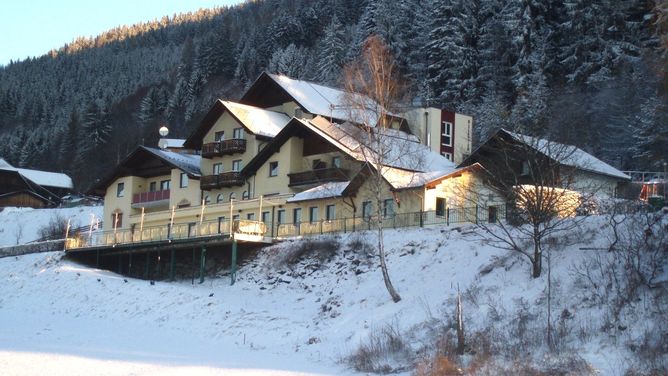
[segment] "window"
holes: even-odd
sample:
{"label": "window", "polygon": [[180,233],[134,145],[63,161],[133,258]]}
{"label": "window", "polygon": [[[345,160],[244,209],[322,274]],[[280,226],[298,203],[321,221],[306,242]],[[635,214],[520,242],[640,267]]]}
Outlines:
{"label": "window", "polygon": [[441,152],[441,155],[445,157],[447,160],[452,161],[452,154],[450,153],[445,152]]}
{"label": "window", "polygon": [[240,217],[237,213],[236,215],[233,215],[233,221],[236,221],[240,219]]}
{"label": "window", "polygon": [[124,182],[120,182],[122,183],[118,183],[117,188],[117,197],[124,197]]}
{"label": "window", "polygon": [[296,208],[294,209],[293,210],[293,220],[294,224],[298,224],[301,223],[301,208]]}
{"label": "window", "polygon": [[336,214],[335,211],[335,205],[333,204],[326,206],[326,220],[330,221],[335,219]]}
{"label": "window", "polygon": [[235,192],[233,192],[229,194],[229,200],[231,201],[236,200],[236,196]]}
{"label": "window", "polygon": [[278,162],[276,161],[274,162],[270,162],[269,165],[269,175],[270,177],[274,177],[278,175]]}
{"label": "window", "polygon": [[192,237],[196,235],[196,223],[192,222],[193,223],[188,223],[188,237]]}
{"label": "window", "polygon": [[213,164],[213,174],[216,175],[221,174],[223,170],[223,166],[222,163],[217,163]]}
{"label": "window", "polygon": [[234,172],[238,172],[241,170],[242,166],[242,160],[234,160],[232,163],[232,171]]}
{"label": "window", "polygon": [[520,176],[528,176],[530,173],[530,166],[528,161],[522,161],[521,170]]}
{"label": "window", "polygon": [[255,220],[255,213],[247,213],[247,219],[250,220]]}
{"label": "window", "polygon": [[157,189],[157,182],[150,182],[149,187],[149,191],[151,192],[155,192]]}
{"label": "window", "polygon": [[242,194],[242,200],[248,200],[250,197],[249,191],[244,191]]}
{"label": "window", "polygon": [[332,158],[332,166],[336,168],[340,168],[341,166],[341,157],[337,156]]}
{"label": "window", "polygon": [[383,201],[383,216],[386,218],[395,216],[394,215],[394,200],[392,199],[387,199]]}
{"label": "window", "polygon": [[224,202],[224,195],[221,193],[217,195],[216,200],[217,203],[221,203]]}
{"label": "window", "polygon": [[164,180],[160,182],[160,190],[162,191],[169,190],[170,188],[170,180]]}
{"label": "window", "polygon": [[315,159],[312,163],[312,167],[314,170],[317,169],[323,169],[327,167],[326,164],[326,162],[324,162],[319,159]]}
{"label": "window", "polygon": [[442,122],[441,131],[441,144],[445,146],[452,146],[452,123],[443,121],[445,122]]}
{"label": "window", "polygon": [[261,221],[266,224],[269,223],[270,219],[270,215],[269,217],[270,212],[268,211],[263,211],[261,217]]}
{"label": "window", "polygon": [[220,216],[219,218],[218,216],[218,233],[222,233],[224,229],[225,222],[225,218],[224,216]]}
{"label": "window", "polygon": [[204,198],[205,205],[207,205],[211,202],[209,194],[208,196],[207,194]]}
{"label": "window", "polygon": [[113,228],[118,228],[122,227],[122,221],[123,213],[121,212],[116,212],[112,213],[112,223],[114,224]]}
{"label": "window", "polygon": [[184,188],[188,187],[189,179],[187,174],[185,173],[181,173],[180,176],[180,188]]}
{"label": "window", "polygon": [[309,210],[309,222],[312,223],[317,221],[318,219],[318,207],[310,207]]}
{"label": "window", "polygon": [[285,209],[279,209],[277,212],[277,223],[280,224],[285,223]]}
{"label": "window", "polygon": [[436,216],[441,216],[441,217],[445,216],[446,204],[446,202],[444,198],[437,197],[436,200]]}
{"label": "window", "polygon": [[362,204],[362,217],[366,219],[369,219],[372,215],[372,202],[370,201],[364,201]]}
{"label": "window", "polygon": [[234,128],[233,131],[233,139],[242,139],[245,137],[243,137],[244,135],[243,128]]}
{"label": "window", "polygon": [[497,209],[497,207],[491,206],[489,207],[488,208],[488,222],[491,223],[496,223],[498,218]]}
{"label": "window", "polygon": [[224,131],[218,131],[220,132],[215,132],[214,137],[214,141],[217,142],[225,140]]}

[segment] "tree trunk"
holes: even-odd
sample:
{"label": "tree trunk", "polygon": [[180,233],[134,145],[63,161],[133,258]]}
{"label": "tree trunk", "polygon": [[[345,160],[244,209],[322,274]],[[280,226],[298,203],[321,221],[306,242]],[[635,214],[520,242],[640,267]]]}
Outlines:
{"label": "tree trunk", "polygon": [[385,285],[388,292],[392,298],[395,303],[400,301],[401,299],[400,295],[396,291],[392,284],[387,268],[386,264],[384,247],[382,223],[379,219],[378,224],[378,243],[380,262],[382,272]]}
{"label": "tree trunk", "polygon": [[534,232],[534,253],[532,263],[532,278],[538,278],[541,276],[542,268],[542,253],[540,240],[540,236]]}
{"label": "tree trunk", "polygon": [[463,320],[463,315],[461,301],[461,297],[460,292],[458,286],[457,295],[456,314],[457,336],[457,355],[464,355],[465,345],[464,327]]}

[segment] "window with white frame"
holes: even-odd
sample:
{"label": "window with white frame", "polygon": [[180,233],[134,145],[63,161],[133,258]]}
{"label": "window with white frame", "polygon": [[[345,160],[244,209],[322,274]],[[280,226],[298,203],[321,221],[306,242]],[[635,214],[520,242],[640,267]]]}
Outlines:
{"label": "window with white frame", "polygon": [[162,191],[169,190],[170,188],[170,180],[164,180],[160,182],[160,190]]}
{"label": "window with white frame", "polygon": [[217,195],[216,200],[217,203],[221,203],[224,202],[224,195],[221,193]]}
{"label": "window with white frame", "polygon": [[232,163],[232,170],[233,172],[237,172],[241,171],[242,165],[242,160],[234,160]]}
{"label": "window with white frame", "polygon": [[270,177],[274,177],[278,175],[278,161],[274,161],[269,163],[269,175]]}
{"label": "window with white frame", "polygon": [[121,182],[117,184],[117,197],[124,197],[124,194],[125,186],[124,182]]}
{"label": "window with white frame", "polygon": [[216,175],[221,174],[223,170],[223,166],[222,163],[217,163],[213,164],[213,174]]}
{"label": "window with white frame", "polygon": [[452,146],[452,123],[444,121],[441,126],[441,144],[444,146]]}
{"label": "window with white frame", "polygon": [[180,188],[184,188],[188,187],[189,179],[187,174],[185,173],[181,173],[180,176]]}
{"label": "window with white frame", "polygon": [[447,159],[447,160],[452,161],[452,154],[447,152],[441,152],[441,155]]}
{"label": "window with white frame", "polygon": [[234,128],[233,131],[233,139],[243,139],[244,137],[244,133],[243,128]]}

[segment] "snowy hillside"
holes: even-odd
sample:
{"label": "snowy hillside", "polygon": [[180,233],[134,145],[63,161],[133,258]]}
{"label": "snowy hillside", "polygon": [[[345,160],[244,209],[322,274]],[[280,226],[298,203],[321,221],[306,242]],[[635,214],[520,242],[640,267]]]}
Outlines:
{"label": "snowy hillside", "polygon": [[[58,252],[0,259],[0,368],[1,375],[61,374],[76,375],[215,375],[330,375],[353,374],[349,355],[356,354],[355,361],[406,374],[431,359],[439,341],[450,336],[457,285],[461,291],[469,352],[461,359],[472,366],[480,362],[484,347],[491,354],[500,347],[506,348],[487,363],[488,369],[520,367],[542,370],[570,367],[572,374],[618,375],[646,360],[640,356],[643,344],[660,348],[659,361],[666,361],[661,345],[666,326],[659,311],[647,307],[649,297],[628,302],[616,322],[610,318],[606,306],[594,303],[593,290],[577,273],[578,267],[594,259],[606,259],[609,232],[604,217],[587,219],[578,232],[563,237],[552,253],[553,317],[560,334],[558,355],[548,357],[541,339],[544,332],[546,275],[539,279],[530,278],[530,265],[517,255],[481,242],[473,226],[386,231],[390,277],[403,299],[395,305],[388,296],[369,244],[374,241],[371,233],[285,242],[263,250],[240,269],[237,283],[231,287],[227,276],[192,285],[190,280],[174,283],[134,280],[106,271],[90,269],[62,259]],[[383,339],[392,337],[395,343],[387,348]],[[372,349],[386,346],[376,357]],[[477,368],[485,375],[484,365]]]}
{"label": "snowy hillside", "polygon": [[91,224],[91,218],[98,220],[102,220],[103,210],[103,206],[78,206],[80,207],[49,209],[16,208],[12,207],[3,208],[0,212],[0,247],[27,243],[36,240],[40,238],[39,232],[40,228],[48,225],[51,220],[61,220],[66,223],[69,218],[72,228]]}

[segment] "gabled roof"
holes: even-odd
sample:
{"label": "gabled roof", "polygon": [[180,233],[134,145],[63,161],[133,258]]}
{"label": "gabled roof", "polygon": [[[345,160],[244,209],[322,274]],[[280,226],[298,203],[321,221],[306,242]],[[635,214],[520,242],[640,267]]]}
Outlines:
{"label": "gabled roof", "polygon": [[199,127],[188,137],[183,146],[187,148],[196,149],[200,149],[204,137],[223,114],[226,111],[230,113],[232,117],[250,133],[260,137],[270,138],[275,136],[290,120],[288,116],[282,113],[229,101],[225,101],[218,99],[211,108],[200,123]]}
{"label": "gabled roof", "polygon": [[25,177],[15,169],[8,169],[4,168],[0,170],[0,179],[3,183],[0,187],[0,191],[3,197],[23,192],[27,193],[41,200],[47,204],[53,205],[59,203],[60,199],[58,196],[42,186]]}
{"label": "gabled roof", "polygon": [[[392,116],[377,103],[371,99],[360,94],[350,93],[340,89],[325,86],[307,81],[290,78],[286,76],[263,72],[240,99],[241,103],[256,104],[263,103],[269,107],[278,105],[291,99],[295,102],[305,111],[311,114],[344,121],[350,121],[360,124],[364,123],[373,126],[377,123],[379,114],[385,113]],[[359,103],[365,103],[364,107],[370,109],[365,111],[352,108],[350,102]],[[280,93],[266,93],[277,89],[281,90]],[[352,100],[347,99],[352,96]]]}
{"label": "gabled roof", "polygon": [[426,146],[418,142],[415,136],[399,131],[389,129],[385,130],[387,134],[380,138],[383,149],[388,151],[381,156],[364,143],[369,138],[369,134],[358,126],[348,123],[336,124],[320,116],[310,120],[293,118],[273,140],[259,152],[257,156],[250,161],[244,169],[244,176],[250,176],[277,151],[291,136],[302,136],[312,133],[357,161],[375,164],[380,163],[386,166],[404,170],[421,172],[450,170],[455,168],[455,165],[444,157],[432,151]]}
{"label": "gabled roof", "polygon": [[139,146],[122,161],[103,179],[97,183],[90,189],[90,193],[97,195],[104,195],[108,186],[119,177],[128,176],[150,177],[163,175],[175,168],[185,172],[189,177],[198,179],[201,175],[200,168],[201,157],[197,155],[184,154],[142,146]]}
{"label": "gabled roof", "polygon": [[61,173],[50,172],[38,170],[21,168],[15,168],[3,159],[0,158],[0,169],[12,171],[16,171],[24,177],[41,186],[47,187],[69,189],[73,189],[73,183],[71,179],[68,175]]}
{"label": "gabled roof", "polygon": [[581,170],[588,171],[613,177],[625,180],[630,180],[630,177],[617,169],[602,161],[590,154],[574,146],[554,142],[544,139],[536,138],[502,129],[498,132],[503,132],[511,137],[515,140],[529,146],[550,158],[566,166],[574,167]]}

